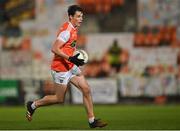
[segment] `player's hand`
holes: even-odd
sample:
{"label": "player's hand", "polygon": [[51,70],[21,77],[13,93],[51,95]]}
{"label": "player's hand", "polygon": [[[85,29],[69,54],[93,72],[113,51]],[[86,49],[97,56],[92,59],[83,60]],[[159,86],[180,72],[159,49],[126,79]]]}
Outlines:
{"label": "player's hand", "polygon": [[70,56],[68,60],[78,66],[81,66],[85,64],[83,59],[79,59],[78,57],[80,54],[79,53],[73,56]]}

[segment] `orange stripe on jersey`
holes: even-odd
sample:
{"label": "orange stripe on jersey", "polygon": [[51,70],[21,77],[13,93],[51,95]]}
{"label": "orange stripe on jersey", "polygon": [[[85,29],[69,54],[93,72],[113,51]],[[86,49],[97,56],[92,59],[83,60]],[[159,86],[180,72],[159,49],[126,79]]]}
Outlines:
{"label": "orange stripe on jersey", "polygon": [[[69,40],[59,49],[69,56],[72,56],[76,48],[77,34],[77,29],[73,27],[71,23],[69,22],[67,22],[63,24],[60,28],[57,35],[57,38],[59,34],[64,31],[69,31],[70,33],[70,35]],[[51,64],[51,68],[52,70],[64,72],[70,70],[73,66],[74,64],[63,58],[62,58],[59,56],[55,54],[54,53],[54,57]]]}

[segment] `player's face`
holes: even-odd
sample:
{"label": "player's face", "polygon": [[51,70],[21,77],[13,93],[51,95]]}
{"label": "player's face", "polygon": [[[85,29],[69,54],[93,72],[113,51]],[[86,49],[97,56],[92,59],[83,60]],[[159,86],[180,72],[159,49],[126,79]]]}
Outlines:
{"label": "player's face", "polygon": [[73,26],[78,27],[80,26],[83,20],[83,13],[79,11],[76,11],[74,15],[75,16],[70,16],[70,20],[73,25]]}

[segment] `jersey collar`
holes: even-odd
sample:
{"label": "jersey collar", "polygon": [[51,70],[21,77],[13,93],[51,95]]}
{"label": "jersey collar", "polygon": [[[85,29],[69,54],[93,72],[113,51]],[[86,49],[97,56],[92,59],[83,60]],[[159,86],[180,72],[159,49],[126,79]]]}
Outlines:
{"label": "jersey collar", "polygon": [[76,29],[70,21],[68,22],[73,29]]}

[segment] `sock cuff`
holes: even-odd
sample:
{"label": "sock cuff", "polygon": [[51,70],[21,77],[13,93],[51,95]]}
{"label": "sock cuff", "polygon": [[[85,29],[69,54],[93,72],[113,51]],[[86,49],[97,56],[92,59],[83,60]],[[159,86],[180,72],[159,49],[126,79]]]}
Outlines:
{"label": "sock cuff", "polygon": [[95,118],[96,117],[93,117],[89,118],[89,123],[93,123]]}
{"label": "sock cuff", "polygon": [[35,102],[34,101],[31,105],[31,107],[34,111],[36,108]]}

